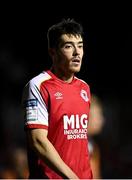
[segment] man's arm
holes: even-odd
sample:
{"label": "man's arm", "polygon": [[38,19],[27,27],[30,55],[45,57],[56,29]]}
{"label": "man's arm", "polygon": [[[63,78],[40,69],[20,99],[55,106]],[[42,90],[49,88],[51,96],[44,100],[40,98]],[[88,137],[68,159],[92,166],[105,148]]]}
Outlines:
{"label": "man's arm", "polygon": [[58,174],[64,178],[71,179],[79,179],[75,173],[67,166],[61,158],[56,150],[50,141],[48,140],[47,135],[47,130],[43,129],[32,129],[27,131],[28,142],[29,142],[31,147],[46,164]]}

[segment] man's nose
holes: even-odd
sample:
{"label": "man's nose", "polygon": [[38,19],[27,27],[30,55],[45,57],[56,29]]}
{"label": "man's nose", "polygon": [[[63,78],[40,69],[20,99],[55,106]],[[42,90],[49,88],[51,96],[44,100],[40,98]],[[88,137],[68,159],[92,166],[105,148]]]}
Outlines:
{"label": "man's nose", "polygon": [[80,54],[79,49],[78,47],[74,47],[74,55],[79,55]]}

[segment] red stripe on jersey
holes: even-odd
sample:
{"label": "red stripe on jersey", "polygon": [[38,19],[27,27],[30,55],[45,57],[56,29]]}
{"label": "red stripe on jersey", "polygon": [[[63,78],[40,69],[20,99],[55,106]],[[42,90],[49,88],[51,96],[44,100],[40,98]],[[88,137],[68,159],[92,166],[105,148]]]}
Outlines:
{"label": "red stripe on jersey", "polygon": [[29,124],[25,126],[25,129],[37,128],[38,129],[48,129],[48,126],[39,124]]}

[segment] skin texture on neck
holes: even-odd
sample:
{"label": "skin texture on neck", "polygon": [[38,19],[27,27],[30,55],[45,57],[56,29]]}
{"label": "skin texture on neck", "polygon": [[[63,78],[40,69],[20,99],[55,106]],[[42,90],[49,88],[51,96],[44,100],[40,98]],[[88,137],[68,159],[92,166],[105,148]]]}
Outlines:
{"label": "skin texture on neck", "polygon": [[63,70],[62,72],[60,68],[60,70],[57,68],[53,66],[52,66],[51,70],[53,73],[54,74],[60,79],[68,83],[71,83],[73,79],[74,75],[74,73],[71,73],[67,74],[69,73],[66,74],[65,75]]}

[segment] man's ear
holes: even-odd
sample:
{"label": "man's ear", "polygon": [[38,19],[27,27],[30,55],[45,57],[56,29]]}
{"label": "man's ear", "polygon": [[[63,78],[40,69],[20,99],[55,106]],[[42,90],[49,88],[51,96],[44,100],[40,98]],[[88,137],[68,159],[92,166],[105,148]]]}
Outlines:
{"label": "man's ear", "polygon": [[51,58],[52,56],[52,59],[55,55],[55,49],[53,48],[49,48],[48,51]]}

